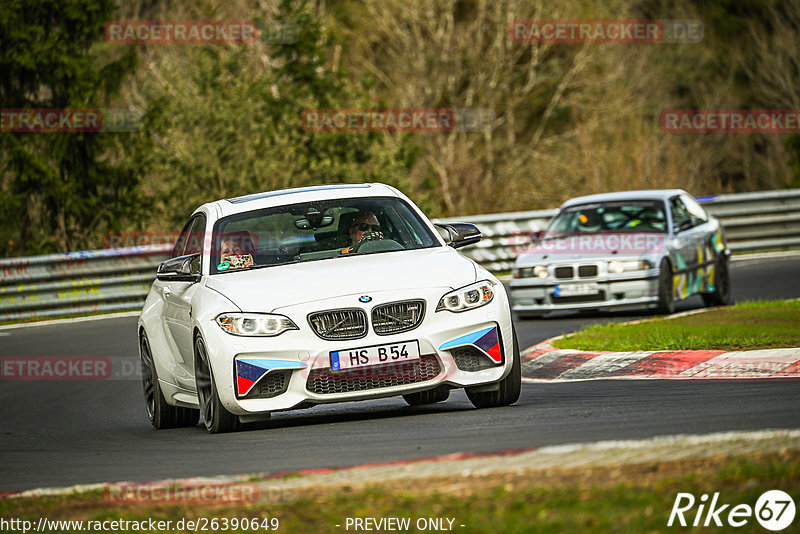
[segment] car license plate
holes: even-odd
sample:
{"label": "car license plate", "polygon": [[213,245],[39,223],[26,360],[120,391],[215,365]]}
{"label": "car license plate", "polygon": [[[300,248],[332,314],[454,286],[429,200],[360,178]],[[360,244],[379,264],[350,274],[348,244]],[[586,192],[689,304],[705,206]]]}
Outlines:
{"label": "car license plate", "polygon": [[336,351],[330,353],[331,368],[335,371],[392,363],[418,360],[420,356],[418,341],[410,341],[398,343],[378,345],[366,347]]}
{"label": "car license plate", "polygon": [[598,294],[599,289],[596,283],[578,283],[576,284],[561,284],[555,286],[554,296],[556,297],[589,295]]}

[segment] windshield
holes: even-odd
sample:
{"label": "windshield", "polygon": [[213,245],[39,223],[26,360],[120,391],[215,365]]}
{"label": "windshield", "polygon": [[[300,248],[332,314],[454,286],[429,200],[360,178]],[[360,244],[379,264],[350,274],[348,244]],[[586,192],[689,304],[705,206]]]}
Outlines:
{"label": "windshield", "polygon": [[405,201],[392,197],[370,197],[345,199],[295,204],[236,214],[216,221],[213,236],[211,274],[309,261],[346,257],[355,255],[415,249],[440,246],[439,242],[422,219]]}
{"label": "windshield", "polygon": [[663,201],[653,200],[637,200],[584,204],[563,208],[550,224],[544,237],[557,237],[581,234],[607,232],[652,232],[665,233],[667,227]]}

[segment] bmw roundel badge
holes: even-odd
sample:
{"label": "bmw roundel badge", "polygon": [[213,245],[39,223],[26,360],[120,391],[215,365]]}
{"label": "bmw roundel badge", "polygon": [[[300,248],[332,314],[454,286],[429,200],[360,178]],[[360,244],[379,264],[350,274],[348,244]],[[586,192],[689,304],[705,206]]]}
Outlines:
{"label": "bmw roundel badge", "polygon": [[372,298],[369,296],[363,295],[365,296],[360,296],[358,300],[363,303],[367,303],[372,301]]}

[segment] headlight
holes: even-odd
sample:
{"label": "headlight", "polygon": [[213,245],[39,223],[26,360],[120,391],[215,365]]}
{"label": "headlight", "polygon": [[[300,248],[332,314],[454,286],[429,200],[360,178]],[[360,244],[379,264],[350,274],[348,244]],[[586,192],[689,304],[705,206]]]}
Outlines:
{"label": "headlight", "polygon": [[223,330],[230,334],[240,336],[276,336],[288,330],[297,330],[298,328],[295,323],[285,316],[272,314],[240,313],[226,313],[217,317],[216,321]]}
{"label": "headlight", "polygon": [[624,272],[647,270],[653,268],[653,264],[647,260],[613,260],[608,263],[608,272],[611,273],[620,274]]}
{"label": "headlight", "polygon": [[448,293],[443,296],[437,306],[436,311],[446,310],[454,312],[459,312],[480,307],[487,304],[492,300],[494,295],[491,282],[487,281],[482,281]]}
{"label": "headlight", "polygon": [[532,276],[532,268],[528,267],[523,268],[516,268],[512,269],[512,278],[524,278]]}
{"label": "headlight", "polygon": [[533,267],[526,267],[512,270],[512,274],[513,278],[524,278],[533,277],[546,278],[548,275],[547,267],[542,265],[537,265]]}

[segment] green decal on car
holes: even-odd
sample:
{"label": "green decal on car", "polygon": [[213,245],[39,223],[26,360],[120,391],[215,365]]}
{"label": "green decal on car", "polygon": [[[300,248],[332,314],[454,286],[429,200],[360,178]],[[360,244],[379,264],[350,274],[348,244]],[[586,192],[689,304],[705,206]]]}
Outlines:
{"label": "green decal on car", "polygon": [[227,270],[230,266],[231,265],[229,262],[225,261],[226,262],[222,262],[217,266],[217,270],[219,271],[223,271]]}

